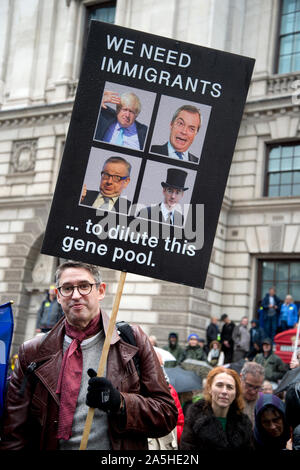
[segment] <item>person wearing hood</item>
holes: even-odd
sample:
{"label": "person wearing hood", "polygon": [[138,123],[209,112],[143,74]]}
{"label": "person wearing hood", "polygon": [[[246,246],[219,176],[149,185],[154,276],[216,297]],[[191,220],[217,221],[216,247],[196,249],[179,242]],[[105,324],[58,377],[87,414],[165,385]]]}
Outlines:
{"label": "person wearing hood", "polygon": [[203,348],[199,345],[199,341],[202,341],[196,333],[191,333],[188,337],[188,344],[184,351],[179,359],[179,363],[181,363],[187,359],[192,359],[200,361],[205,361],[207,360],[207,356]]}
{"label": "person wearing hood", "polygon": [[292,450],[296,450],[295,446],[300,451],[300,382],[297,382],[290,385],[287,390],[285,396],[285,403],[286,411],[285,413],[290,432],[292,444]]}
{"label": "person wearing hood", "polygon": [[285,405],[283,401],[274,394],[261,394],[256,404],[255,411],[254,439],[255,449],[264,451],[268,450],[275,451],[279,451],[285,449],[290,436],[289,429],[285,415]]}
{"label": "person wearing hood", "polygon": [[163,347],[163,349],[169,352],[176,358],[176,362],[174,361],[166,361],[165,363],[165,367],[175,367],[178,363],[178,361],[184,350],[183,349],[179,344],[178,341],[178,334],[174,332],[170,332],[168,338],[168,344]]}
{"label": "person wearing hood", "polygon": [[246,356],[249,361],[252,361],[256,355],[257,354],[261,352],[262,352],[262,342],[265,337],[266,337],[264,329],[259,326],[259,320],[253,319],[251,322],[251,327],[249,332],[250,334],[250,346],[249,351]]}
{"label": "person wearing hood", "polygon": [[299,425],[294,428],[292,435],[292,450],[300,450],[300,423]]}

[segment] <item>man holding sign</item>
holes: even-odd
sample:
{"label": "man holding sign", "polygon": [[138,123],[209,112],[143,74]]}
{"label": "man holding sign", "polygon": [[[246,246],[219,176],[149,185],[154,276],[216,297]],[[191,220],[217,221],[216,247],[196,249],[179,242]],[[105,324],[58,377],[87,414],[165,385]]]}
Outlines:
{"label": "man holding sign", "polygon": [[[32,448],[43,450],[78,450],[80,443],[89,406],[96,409],[88,441],[88,450],[140,450],[147,449],[147,437],[163,437],[176,426],[177,410],[155,353],[145,333],[138,326],[132,327],[137,347],[122,341],[115,328],[111,337],[104,377],[96,377],[96,371],[100,359],[110,318],[100,309],[100,302],[104,298],[106,286],[101,280],[99,267],[79,262],[68,261],[61,265],[56,272],[57,298],[66,316],[44,337],[36,337],[21,346],[17,365],[14,371],[8,391],[1,448],[7,450]],[[137,352],[139,356],[140,366],[140,377],[135,367],[133,357]]]}

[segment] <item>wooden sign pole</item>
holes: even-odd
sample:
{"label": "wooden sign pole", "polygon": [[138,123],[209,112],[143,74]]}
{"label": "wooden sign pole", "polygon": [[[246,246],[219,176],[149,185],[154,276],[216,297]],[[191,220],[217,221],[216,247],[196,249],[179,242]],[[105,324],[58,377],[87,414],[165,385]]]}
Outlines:
{"label": "wooden sign pole", "polygon": [[[99,377],[103,376],[109,350],[112,335],[115,324],[120,302],[125,281],[127,272],[121,272],[120,275],[117,292],[116,293],[112,311],[110,318],[109,324],[104,343],[103,349],[100,360],[98,368],[97,375]],[[91,428],[95,410],[94,408],[89,408],[86,420],[81,442],[79,450],[85,450],[87,446],[89,436]]]}

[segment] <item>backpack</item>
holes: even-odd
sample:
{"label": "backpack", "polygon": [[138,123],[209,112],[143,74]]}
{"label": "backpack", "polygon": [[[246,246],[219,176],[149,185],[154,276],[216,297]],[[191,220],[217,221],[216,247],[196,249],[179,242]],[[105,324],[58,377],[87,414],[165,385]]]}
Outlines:
{"label": "backpack", "polygon": [[[116,327],[119,334],[123,341],[134,346],[136,346],[136,341],[133,332],[132,327],[127,323],[123,321],[121,321],[116,323]],[[133,359],[137,372],[140,378],[140,364],[138,352],[134,355]]]}

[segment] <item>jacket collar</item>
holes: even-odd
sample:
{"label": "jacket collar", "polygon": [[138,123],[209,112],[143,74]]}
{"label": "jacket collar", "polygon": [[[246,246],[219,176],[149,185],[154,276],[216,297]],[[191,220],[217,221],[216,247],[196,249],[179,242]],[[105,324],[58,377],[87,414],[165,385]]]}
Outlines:
{"label": "jacket collar", "polygon": [[[62,354],[63,341],[65,333],[65,324],[66,320],[64,316],[47,335],[43,338],[40,346],[38,352],[36,360],[37,362],[44,361],[53,357],[59,352]],[[108,330],[109,324],[109,316],[101,309],[101,317],[104,331],[106,336]],[[114,328],[112,335],[110,344],[114,344],[119,340],[119,336],[115,327]]]}
{"label": "jacket collar", "polygon": [[[59,405],[59,398],[56,392],[57,383],[63,355],[63,343],[65,332],[65,324],[66,320],[64,316],[55,326],[41,341],[35,360],[38,366],[35,372],[36,375],[47,388],[57,403]],[[120,344],[121,355],[123,364],[125,364],[134,356],[138,349],[137,347],[127,344]],[[106,336],[108,330],[110,317],[101,309],[101,317],[104,331]],[[120,339],[119,335],[115,327],[114,327],[110,343],[112,345],[117,343]]]}

